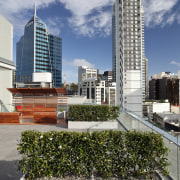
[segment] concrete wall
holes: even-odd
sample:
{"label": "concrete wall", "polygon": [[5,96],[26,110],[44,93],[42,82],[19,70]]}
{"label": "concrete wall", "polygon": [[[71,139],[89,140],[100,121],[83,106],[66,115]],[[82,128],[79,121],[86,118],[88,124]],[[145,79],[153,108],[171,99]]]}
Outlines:
{"label": "concrete wall", "polygon": [[5,18],[0,15],[0,57],[7,59],[12,61],[12,55],[13,53],[12,54],[13,46],[13,28],[12,24],[9,23]]}
{"label": "concrete wall", "polygon": [[[9,111],[13,110],[11,105],[12,103],[12,97],[11,93],[7,90],[7,88],[11,88],[12,86],[12,70],[7,69],[3,68],[0,67],[0,99]],[[0,110],[1,112],[1,107]]]}
{"label": "concrete wall", "polygon": [[86,96],[69,96],[68,98],[68,102],[66,102],[70,105],[84,104],[86,100]]}
{"label": "concrete wall", "polygon": [[179,110],[180,108],[180,106],[175,106],[171,105],[171,112],[172,112],[176,114],[180,114]]}
{"label": "concrete wall", "polygon": [[68,129],[91,129],[89,130],[94,129],[118,129],[118,122],[116,121],[102,121],[104,122],[100,121],[89,121],[91,122],[83,121],[68,121]]}
{"label": "concrete wall", "polygon": [[[12,110],[12,105],[11,107],[12,101],[12,96],[10,92],[6,89],[12,87],[12,70],[16,68],[15,67],[14,64],[12,60],[13,42],[13,27],[5,18],[0,15],[0,99],[7,109],[10,111]],[[0,111],[2,111],[2,105],[0,108]]]}
{"label": "concrete wall", "polygon": [[142,101],[143,103],[142,97],[143,99],[142,94],[141,77],[141,71],[139,70],[127,70],[125,74],[126,74],[126,78],[124,80],[124,87],[123,92],[124,90],[124,107],[129,110],[133,112],[138,115],[142,116]]}
{"label": "concrete wall", "polygon": [[153,113],[157,112],[156,113],[170,112],[170,103],[153,103]]}

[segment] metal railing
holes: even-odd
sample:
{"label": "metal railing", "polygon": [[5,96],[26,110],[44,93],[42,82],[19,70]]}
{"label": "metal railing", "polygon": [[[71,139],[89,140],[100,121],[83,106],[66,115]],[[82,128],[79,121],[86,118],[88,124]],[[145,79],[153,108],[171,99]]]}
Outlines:
{"label": "metal railing", "polygon": [[163,130],[154,125],[151,121],[147,121],[143,118],[139,117],[139,116],[134,114],[134,113],[123,110],[124,111],[121,111],[118,119],[121,124],[123,125],[125,131],[126,130],[139,130],[145,132],[149,131],[157,133],[160,133],[163,137],[164,142],[165,146],[169,148],[170,151],[168,155],[168,160],[170,164],[168,167],[170,173],[170,177],[175,180],[180,180],[180,139],[178,135],[175,137],[176,136],[172,136],[176,134],[174,131],[173,134],[173,135]]}
{"label": "metal railing", "polygon": [[11,105],[5,105],[2,101],[1,99],[0,101],[0,112],[9,112],[11,110],[8,108],[11,108]]}

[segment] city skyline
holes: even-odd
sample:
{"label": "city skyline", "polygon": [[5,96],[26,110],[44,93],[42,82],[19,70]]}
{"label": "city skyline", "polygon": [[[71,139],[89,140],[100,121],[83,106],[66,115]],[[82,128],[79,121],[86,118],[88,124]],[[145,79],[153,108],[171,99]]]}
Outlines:
{"label": "city skyline", "polygon": [[[83,0],[50,0],[42,1],[36,1],[37,7],[37,14],[47,25],[50,32],[59,36],[62,37],[62,56],[63,60],[62,65],[63,72],[62,76],[66,75],[66,82],[77,82],[78,73],[77,66],[80,65],[86,65],[92,68],[96,68],[100,69],[100,74],[104,71],[112,69],[112,48],[111,23],[113,11],[113,6],[114,0],[93,0],[86,2]],[[149,61],[149,77],[153,74],[163,71],[169,71],[176,74],[180,68],[180,56],[179,52],[180,42],[180,14],[177,13],[180,8],[180,3],[176,0],[159,0],[161,1],[153,0],[144,0],[143,3],[145,15],[145,55]],[[13,60],[16,61],[15,44],[23,34],[24,24],[33,16],[34,6],[34,1],[4,1],[0,0],[0,11],[3,16],[9,20],[9,22],[13,24],[14,30]]]}

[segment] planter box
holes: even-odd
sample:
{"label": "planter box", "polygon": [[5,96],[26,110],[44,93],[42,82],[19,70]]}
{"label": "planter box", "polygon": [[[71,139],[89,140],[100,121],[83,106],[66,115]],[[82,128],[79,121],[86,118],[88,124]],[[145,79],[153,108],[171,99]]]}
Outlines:
{"label": "planter box", "polygon": [[68,129],[101,129],[105,130],[112,129],[118,129],[118,122],[116,120],[112,120],[110,121],[68,121]]}

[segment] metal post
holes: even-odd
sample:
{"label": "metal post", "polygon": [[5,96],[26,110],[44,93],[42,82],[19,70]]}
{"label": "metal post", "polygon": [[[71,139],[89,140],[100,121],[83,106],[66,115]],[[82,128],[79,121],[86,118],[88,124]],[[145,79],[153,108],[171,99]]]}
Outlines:
{"label": "metal post", "polygon": [[149,103],[149,123],[151,120],[151,103]]}
{"label": "metal post", "polygon": [[177,133],[177,179],[180,180],[179,177],[179,150],[178,141],[178,137],[179,135]]}
{"label": "metal post", "polygon": [[171,129],[171,134],[175,136],[176,137],[177,135],[177,145],[176,143],[177,147],[177,180],[180,180],[179,173],[179,167],[180,169],[179,164],[179,147],[178,142],[179,144],[178,139],[178,137],[180,133],[179,132],[175,132],[172,130]]}

